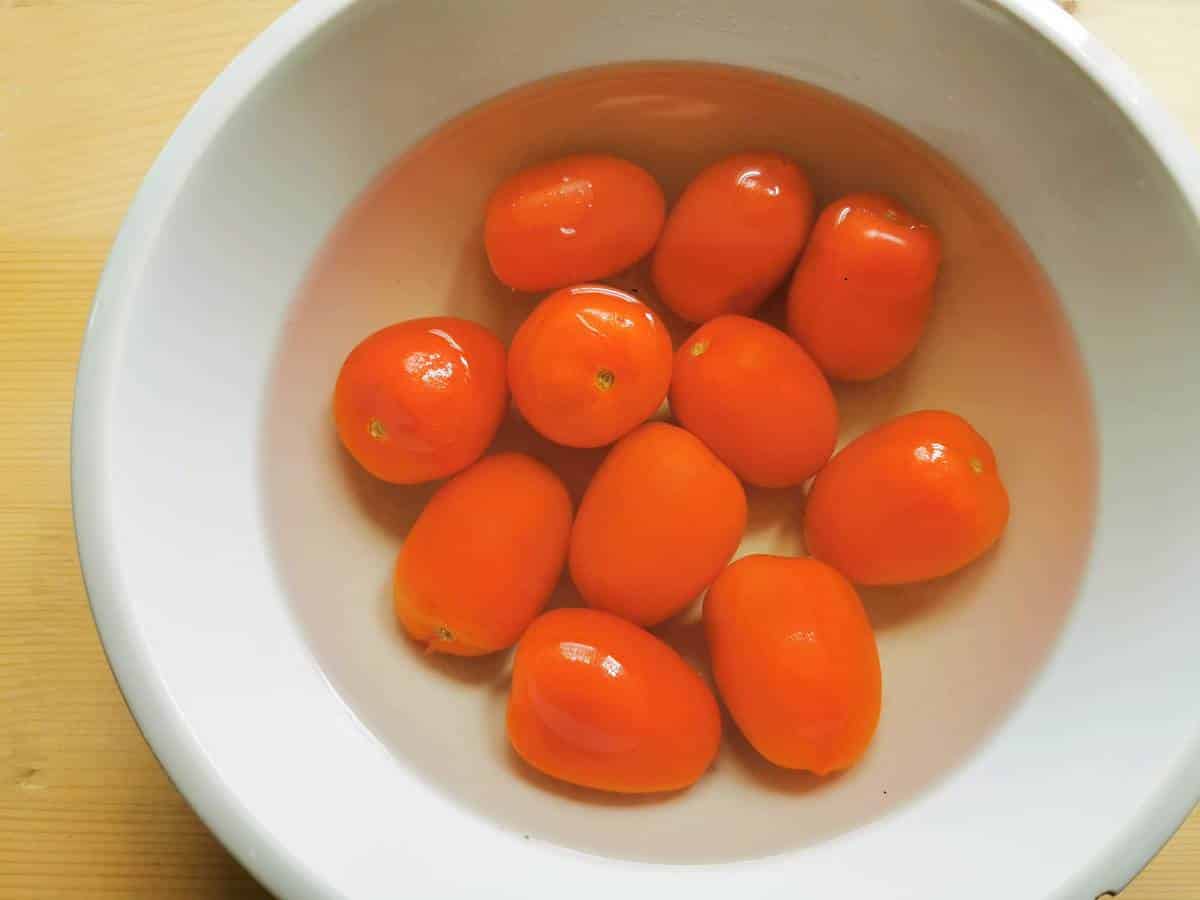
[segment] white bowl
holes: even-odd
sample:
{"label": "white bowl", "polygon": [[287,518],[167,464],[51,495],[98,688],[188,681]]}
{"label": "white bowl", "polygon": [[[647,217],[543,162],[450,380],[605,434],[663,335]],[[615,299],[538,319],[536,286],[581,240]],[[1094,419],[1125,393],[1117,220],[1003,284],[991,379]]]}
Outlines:
{"label": "white bowl", "polygon": [[[635,897],[675,888],[695,896],[1087,899],[1124,886],[1183,819],[1200,792],[1195,534],[1199,503],[1196,333],[1200,333],[1200,168],[1183,138],[1120,63],[1046,0],[838,0],[648,3],[616,0],[590,20],[570,4],[525,0],[503,4],[304,0],[245,51],[198,103],[155,164],[128,217],[100,286],[80,366],[73,437],[73,493],[82,564],[103,642],[138,722],[175,781],[212,829],[267,886],[288,897]],[[505,331],[525,309],[487,279],[472,208],[504,166],[580,137],[557,120],[433,161],[428,192],[361,207],[348,222],[393,215],[400,240],[376,245],[332,279],[346,299],[305,281],[325,240],[354,200],[390,162],[447,119],[511,88],[586,66],[652,60],[697,60],[753,67],[821,86],[876,110],[932,145],[985,190],[1023,235],[1056,288],[1082,357],[1052,307],[988,316],[971,307],[971,263],[960,264],[915,377],[887,382],[856,409],[862,419],[937,400],[984,421],[1014,492],[1014,521],[1001,551],[963,577],[915,594],[870,597],[884,655],[888,710],[873,752],[858,770],[825,785],[760,765],[733,734],[715,774],[677,798],[622,802],[557,788],[519,766],[503,746],[503,662],[429,663],[396,635],[385,606],[391,557],[427,490],[391,491],[355,474],[337,452],[328,421],[328,388],[349,345],[376,325],[440,309],[475,316]],[[786,545],[791,537],[756,525],[749,544]],[[756,498],[776,522],[778,496]],[[777,138],[802,143],[801,122]],[[987,254],[964,241],[964,260]]]}

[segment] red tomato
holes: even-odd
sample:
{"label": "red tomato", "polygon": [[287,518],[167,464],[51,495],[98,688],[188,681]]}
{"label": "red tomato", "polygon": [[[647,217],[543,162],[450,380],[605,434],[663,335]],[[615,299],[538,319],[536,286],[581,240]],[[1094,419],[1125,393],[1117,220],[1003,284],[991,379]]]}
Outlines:
{"label": "red tomato", "polygon": [[872,629],[856,591],[836,570],[816,560],[752,554],[730,565],[713,585],[704,603],[704,622],[718,691],[743,735],[766,759],[779,766],[823,775],[850,767],[863,755],[875,731],[880,714],[882,693],[880,662]]}
{"label": "red tomato", "polygon": [[814,480],[805,509],[805,541],[810,553],[838,569],[855,583],[870,585],[902,584],[942,577],[976,560],[999,540],[1009,520],[1010,502],[990,444],[961,417],[945,411],[929,410],[902,415],[860,436],[836,454]]}
{"label": "red tomato", "polygon": [[724,568],[739,546],[747,523],[747,500],[739,479],[696,436],[681,428],[660,421],[640,426],[613,446],[585,490],[571,534],[568,562],[571,578],[586,603],[650,628],[688,607]]}
{"label": "red tomato", "polygon": [[515,404],[532,427],[550,440],[571,447],[596,447],[611,443],[649,418],[663,402],[671,379],[672,349],[669,334],[659,318],[644,304],[624,292],[601,285],[580,285],[555,292],[540,303],[523,323],[513,338],[508,361],[508,375]]}
{"label": "red tomato", "polygon": [[548,601],[564,567],[572,518],[571,500],[561,480],[545,465],[520,453],[504,453],[484,458],[446,482],[428,502],[405,539],[395,566],[393,601],[395,614],[409,635],[432,651],[472,657],[510,647]]}
{"label": "red tomato", "polygon": [[787,278],[806,239],[813,217],[813,195],[806,175],[794,162],[778,154],[755,152],[735,155],[706,168],[688,185],[669,216],[653,257],[652,276],[661,299],[677,314],[690,322],[702,322],[725,313],[749,315]]}
{"label": "red tomato", "polygon": [[721,724],[717,702],[705,682],[672,648],[651,634],[614,615],[587,609],[558,609],[541,616],[526,631],[516,650],[506,726],[513,749],[528,763],[552,777],[583,786],[625,794],[678,790],[693,783],[710,767],[719,747]]}
{"label": "red tomato", "polygon": [[569,156],[524,169],[501,184],[488,202],[484,228],[485,247],[492,269],[500,281],[517,290],[531,292],[557,289],[575,283],[605,278],[625,269],[650,252],[662,228],[666,210],[662,190],[652,176],[639,166],[614,156],[590,154]]}
{"label": "red tomato", "polygon": [[698,328],[677,350],[670,391],[670,409],[678,421],[700,438],[743,480],[763,487],[779,487],[801,484],[827,462],[836,444],[838,421],[836,403],[827,380],[806,352],[786,334],[758,320],[733,315],[716,317]]}
{"label": "red tomato", "polygon": [[790,287],[788,301],[788,329],[831,378],[853,381],[875,379],[899,365],[914,349],[924,329],[932,305],[934,284],[941,255],[940,242],[931,228],[906,212],[898,203],[883,195],[859,194],[840,199],[823,210]]}
{"label": "red tomato", "polygon": [[334,416],[339,437],[350,454],[371,474],[388,482],[409,484],[447,477],[477,460],[491,442],[503,418],[507,403],[505,348],[498,338],[477,323],[453,317],[432,317],[406,321],[377,331],[357,345],[345,360],[334,388]]}

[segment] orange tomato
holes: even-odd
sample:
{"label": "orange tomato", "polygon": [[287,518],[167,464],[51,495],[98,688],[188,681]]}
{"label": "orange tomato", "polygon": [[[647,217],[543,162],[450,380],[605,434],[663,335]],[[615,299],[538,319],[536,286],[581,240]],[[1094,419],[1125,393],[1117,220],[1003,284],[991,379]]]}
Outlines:
{"label": "orange tomato", "polygon": [[513,748],[529,764],[548,775],[578,785],[625,794],[678,790],[694,783],[708,769],[717,752],[722,729],[716,700],[702,678],[667,644],[629,622],[602,612],[577,608],[552,610],[535,621],[521,638],[515,657],[507,718],[508,735]]}
{"label": "orange tomato", "polygon": [[492,269],[501,282],[517,290],[533,292],[559,288],[573,283],[605,278],[630,266],[651,251],[664,223],[665,204],[662,190],[652,176],[639,166],[614,156],[585,154],[564,157],[522,170],[501,184],[487,204],[484,232],[485,247]]}
{"label": "orange tomato", "polygon": [[584,494],[572,533],[568,561],[570,575],[586,603],[648,627],[658,623],[683,610],[713,581],[737,549],[746,525],[747,507],[744,491],[736,476],[699,439],[683,429],[664,423],[647,423],[619,441],[607,455]]}
{"label": "orange tomato", "polygon": [[756,152],[733,155],[705,169],[687,186],[667,220],[652,261],[652,278],[662,300],[683,319],[699,323],[726,313],[750,314],[787,278],[808,234],[813,214],[813,194],[806,175],[794,162],[779,154]]}
{"label": "orange tomato", "polygon": [[807,353],[783,332],[754,319],[730,315],[711,319],[692,334],[676,353],[670,395],[671,411],[680,423],[702,440],[745,481],[768,488],[799,484],[814,474],[828,459],[836,444],[838,423],[836,403],[826,379]]}
{"label": "orange tomato", "polygon": [[467,656],[481,655],[511,646],[546,604],[563,571],[573,511],[566,487],[550,469],[530,457],[513,452],[484,458],[443,485],[430,500],[408,534],[398,556],[394,576],[394,611],[408,634],[432,651]]}
{"label": "orange tomato", "polygon": [[660,319],[646,305],[624,292],[601,285],[583,285],[560,290],[543,300],[521,326],[512,341],[508,363],[508,374],[515,404],[532,427],[548,439],[571,447],[596,447],[611,443],[651,416],[665,399],[671,378],[672,350],[670,337]]}
{"label": "orange tomato", "polygon": [[899,365],[914,349],[924,329],[932,305],[933,287],[941,257],[940,243],[932,228],[910,215],[895,201],[883,195],[854,194],[829,205],[821,214],[791,284],[788,297],[788,329],[830,377],[850,381],[869,380],[882,375]]}
{"label": "orange tomato", "polygon": [[410,484],[446,477],[476,461],[491,442],[503,418],[507,403],[504,345],[493,334],[478,324],[452,316],[415,319],[389,326],[369,336],[351,351],[340,371],[334,390],[333,408],[336,427],[342,443],[359,464],[376,477],[393,483]]}
{"label": "orange tomato", "polygon": [[815,478],[805,509],[805,535],[809,553],[836,568],[854,582],[867,585],[901,584],[941,577],[966,565],[986,552],[1001,536],[1009,517],[1009,500],[991,447],[965,420],[949,412],[923,411],[901,416],[859,437],[839,452]]}
{"label": "orange tomato", "polygon": [[876,729],[881,707],[881,671],[874,635],[859,598],[852,585],[832,568],[816,560],[757,555],[735,561],[714,583],[704,603],[704,623],[718,691],[742,733],[757,751],[774,764],[824,775],[849,768],[863,755]]}

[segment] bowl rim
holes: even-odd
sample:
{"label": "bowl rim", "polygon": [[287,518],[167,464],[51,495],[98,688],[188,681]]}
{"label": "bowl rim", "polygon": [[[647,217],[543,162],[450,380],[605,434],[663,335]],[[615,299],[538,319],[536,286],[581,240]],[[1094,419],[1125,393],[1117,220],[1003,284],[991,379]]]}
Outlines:
{"label": "bowl rim", "polygon": [[[153,239],[188,179],[188,174],[233,114],[263,80],[298,47],[328,27],[360,0],[299,0],[239,53],[206,89],[170,137],[144,179],[122,223],[97,287],[84,334],[76,377],[71,436],[72,509],[81,571],[101,642],[126,703],[160,764],[206,825],[257,879],[280,896],[329,896],[329,890],[308,864],[268,831],[241,803],[206,756],[149,658],[133,612],[120,589],[121,578],[108,525],[111,506],[105,435],[104,400],[112,391],[134,291],[149,258]],[[1016,19],[1075,65],[1117,108],[1158,157],[1193,212],[1200,219],[1200,159],[1187,136],[1129,67],[1065,11],[1044,0],[957,0],[990,6]],[[1075,872],[1070,885],[1053,886],[1044,897],[1062,900],[1089,876],[1114,875],[1121,881],[1112,888],[1121,890],[1167,842],[1200,799],[1200,732],[1198,728],[1175,770],[1161,774],[1156,788],[1110,846],[1098,847]]]}

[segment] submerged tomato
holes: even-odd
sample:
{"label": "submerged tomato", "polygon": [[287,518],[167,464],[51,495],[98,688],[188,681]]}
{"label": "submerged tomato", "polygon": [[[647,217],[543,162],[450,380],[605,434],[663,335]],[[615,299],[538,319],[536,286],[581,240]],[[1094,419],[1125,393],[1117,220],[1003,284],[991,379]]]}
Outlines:
{"label": "submerged tomato", "polygon": [[677,790],[693,783],[710,767],[719,746],[721,727],[717,702],[701,677],[670,647],[651,634],[614,615],[587,609],[558,609],[541,616],[525,631],[516,651],[507,719],[508,736],[514,749],[529,764],[552,777],[583,786],[625,794]]}
{"label": "submerged tomato", "polygon": [[519,291],[551,290],[580,282],[605,278],[630,266],[651,251],[663,225],[666,206],[661,188],[645,169],[613,155],[584,154],[564,157],[524,169],[503,182],[488,202],[484,228],[485,248],[493,270],[499,280]]}
{"label": "submerged tomato", "polygon": [[529,425],[549,439],[571,447],[597,447],[615,441],[651,416],[663,402],[671,379],[672,351],[670,338],[661,320],[644,304],[624,292],[602,285],[581,285],[558,291],[541,302],[520,327],[512,342],[508,362],[508,374],[514,401]]}
{"label": "submerged tomato", "polygon": [[449,480],[433,495],[406,537],[396,561],[393,592],[395,614],[409,635],[432,651],[467,656],[486,654],[511,646],[547,602],[564,569],[572,515],[569,493],[559,478],[543,464],[523,454],[507,453],[486,457]]}
{"label": "submerged tomato", "polygon": [[669,216],[652,260],[652,278],[661,298],[676,314],[691,322],[703,322],[722,314],[750,315],[788,276],[807,237],[813,214],[813,195],[806,175],[795,163],[780,154],[755,152],[738,154],[718,162],[702,171],[685,189]]}
{"label": "submerged tomato", "polygon": [[681,424],[699,437],[746,482],[765,487],[781,487],[803,483],[827,461],[836,444],[838,421],[836,403],[827,380],[806,352],[788,335],[758,320],[731,315],[714,318],[697,329],[676,352],[670,395],[671,411]]}
{"label": "submerged tomato", "polygon": [[490,331],[473,322],[453,317],[429,317],[394,324],[369,336],[353,349],[341,368],[334,390],[333,411],[339,438],[355,460],[374,476],[389,482],[411,484],[449,476],[475,461],[490,444],[502,420],[507,404],[504,345]]}
{"label": "submerged tomato", "polygon": [[881,707],[881,677],[879,657],[871,626],[854,587],[834,569],[816,560],[757,555],[742,558],[726,569],[713,585],[704,603],[704,622],[718,691],[741,731],[753,747],[775,765],[825,774],[849,768],[863,755],[875,731]]}
{"label": "submerged tomato", "polygon": [[877,378],[899,365],[914,349],[924,329],[933,301],[933,287],[941,257],[940,242],[931,228],[905,211],[897,202],[883,195],[855,194],[833,203],[822,212],[790,287],[788,299],[788,329],[831,378],[854,381]]}
{"label": "submerged tomato", "polygon": [[587,605],[611,612],[647,627],[659,623],[688,607],[718,575],[738,548],[747,522],[747,504],[744,490],[736,475],[693,434],[672,424],[653,422],[642,425],[613,446],[590,483],[580,504],[570,543],[568,571]]}
{"label": "submerged tomato", "polygon": [[876,585],[909,583],[943,576],[977,559],[999,539],[1009,518],[1009,496],[999,476],[995,455],[986,440],[958,415],[942,411],[921,411],[898,417],[862,435],[835,455],[814,481],[806,504],[804,530],[809,552],[828,563],[858,584]]}

